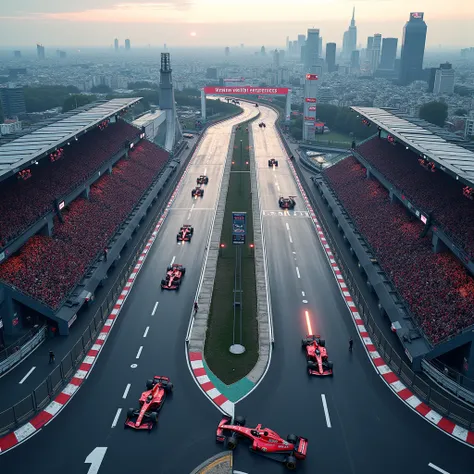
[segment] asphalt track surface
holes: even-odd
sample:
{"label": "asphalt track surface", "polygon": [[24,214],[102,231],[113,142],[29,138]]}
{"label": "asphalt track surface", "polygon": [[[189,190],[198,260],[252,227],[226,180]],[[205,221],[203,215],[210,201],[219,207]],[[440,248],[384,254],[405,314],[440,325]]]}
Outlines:
{"label": "asphalt track surface", "polygon": [[[434,473],[431,463],[451,474],[473,473],[474,451],[442,433],[413,412],[395,396],[376,373],[368,359],[315,232],[314,226],[308,217],[298,217],[298,211],[307,211],[284,156],[275,127],[276,114],[270,109],[260,106],[261,118],[268,126],[262,130],[254,124],[254,144],[257,160],[259,184],[273,313],[275,344],[270,368],[259,387],[236,406],[235,413],[246,417],[247,425],[261,423],[275,430],[283,437],[290,433],[307,437],[309,444],[307,459],[298,465],[298,472],[337,474],[362,473],[367,474]],[[305,312],[307,310],[312,330],[325,338],[330,360],[334,362],[334,376],[320,378],[307,376],[305,358],[301,348],[301,340],[308,331]],[[234,457],[235,469],[251,474],[286,472],[282,465],[249,452],[245,445],[237,446]],[[278,216],[278,200],[280,196],[296,195],[296,208],[285,216]],[[268,158],[279,159],[279,168],[268,168]],[[349,335],[355,340],[353,354],[348,351]],[[323,404],[323,394],[331,427],[329,428]],[[273,216],[266,211],[276,211]]]}
{"label": "asphalt track surface", "polygon": [[[84,461],[96,447],[107,447],[98,474],[142,472],[152,469],[154,473],[181,474],[188,473],[207,458],[221,450],[215,443],[215,429],[221,414],[203,394],[191,376],[186,362],[184,342],[194,299],[200,276],[210,228],[216,205],[232,125],[244,121],[257,112],[253,107],[245,106],[245,112],[238,117],[217,125],[209,130],[197,150],[181,188],[131,291],[95,366],[88,379],[65,409],[48,425],[32,438],[0,457],[0,472],[11,473],[47,472],[51,474],[75,473],[86,474],[91,466]],[[145,382],[154,375],[168,375],[175,386],[174,394],[168,397],[160,414],[157,428],[150,433],[123,428],[127,408],[138,406],[137,401],[145,386]],[[187,267],[180,291],[161,291],[160,282],[172,260]],[[195,232],[191,243],[177,244],[176,235],[182,224],[193,224]],[[192,199],[191,192],[200,173],[210,176],[203,198]],[[118,415],[116,427],[112,427],[119,408],[123,411]]]}

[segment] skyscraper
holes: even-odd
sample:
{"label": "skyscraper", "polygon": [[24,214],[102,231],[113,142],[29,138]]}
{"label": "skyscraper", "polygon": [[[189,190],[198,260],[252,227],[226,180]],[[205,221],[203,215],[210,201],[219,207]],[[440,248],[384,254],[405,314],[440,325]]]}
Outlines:
{"label": "skyscraper", "polygon": [[440,65],[439,69],[436,70],[433,90],[434,94],[453,94],[454,90],[454,76],[455,74],[451,64],[447,62]]}
{"label": "skyscraper", "polygon": [[305,52],[305,62],[304,64],[305,68],[304,73],[309,73],[313,71],[313,68],[319,64],[319,29],[308,29],[307,36]]}
{"label": "skyscraper", "polygon": [[351,54],[351,63],[350,65],[352,73],[360,70],[360,54],[359,50],[353,50]]}
{"label": "skyscraper", "polygon": [[322,44],[323,38],[321,37],[319,37],[318,50],[319,54],[319,58],[320,58],[324,57],[322,56],[323,52],[323,46],[322,48],[323,42]]}
{"label": "skyscraper", "polygon": [[21,51],[19,50],[15,50],[14,53],[14,57],[17,58],[21,58]]}
{"label": "skyscraper", "polygon": [[379,66],[380,69],[391,70],[395,70],[395,61],[397,52],[398,38],[384,38],[382,44],[381,58]]}
{"label": "skyscraper", "polygon": [[375,34],[373,38],[372,50],[371,61],[371,71],[374,72],[378,67],[380,59],[380,55],[381,49],[382,38],[381,34]]}
{"label": "skyscraper", "polygon": [[275,49],[273,53],[273,69],[278,69],[280,66],[280,55],[278,51],[278,50]]}
{"label": "skyscraper", "polygon": [[290,43],[289,36],[287,36],[286,39],[286,50],[289,54],[290,50]]}
{"label": "skyscraper", "polygon": [[328,72],[334,72],[336,69],[335,65],[336,57],[336,43],[327,43],[326,46],[326,62],[328,70]]}
{"label": "skyscraper", "polygon": [[126,50],[130,50],[131,46],[130,39],[125,39],[125,48]]}
{"label": "skyscraper", "polygon": [[344,33],[343,40],[343,50],[342,54],[344,59],[349,60],[351,56],[352,51],[356,50],[357,46],[357,28],[355,24],[355,7],[354,7],[351,21],[348,30]]}
{"label": "skyscraper", "polygon": [[427,30],[427,26],[424,20],[424,13],[420,12],[412,12],[408,22],[404,25],[401,53],[400,69],[399,80],[402,85],[407,85],[414,81],[422,78],[423,70],[422,70]]}
{"label": "skyscraper", "polygon": [[230,52],[230,48],[229,47],[225,47],[225,56],[229,56]]}
{"label": "skyscraper", "polygon": [[37,44],[37,55],[38,59],[42,60],[45,59],[45,49],[43,45],[39,44]]}
{"label": "skyscraper", "polygon": [[114,46],[115,52],[118,52],[119,48],[119,40],[116,38],[114,41]]}
{"label": "skyscraper", "polygon": [[297,56],[299,56],[302,62],[303,60],[304,62],[304,57],[302,54],[301,50],[303,46],[305,46],[306,37],[302,34],[299,34],[297,38]]}
{"label": "skyscraper", "polygon": [[13,119],[21,116],[26,113],[26,108],[25,104],[23,87],[17,87],[11,84],[7,87],[0,88],[0,100],[5,118]]}

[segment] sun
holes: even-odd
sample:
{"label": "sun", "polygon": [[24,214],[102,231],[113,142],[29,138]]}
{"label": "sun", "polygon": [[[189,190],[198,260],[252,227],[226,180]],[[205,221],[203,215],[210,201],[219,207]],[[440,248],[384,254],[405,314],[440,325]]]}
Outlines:
{"label": "sun", "polygon": [[197,36],[196,32],[192,32],[191,31],[190,36],[195,37]]}

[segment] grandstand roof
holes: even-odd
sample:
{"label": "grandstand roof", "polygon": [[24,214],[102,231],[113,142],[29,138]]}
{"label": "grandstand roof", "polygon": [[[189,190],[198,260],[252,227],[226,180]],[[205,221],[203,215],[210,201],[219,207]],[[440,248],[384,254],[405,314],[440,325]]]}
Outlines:
{"label": "grandstand roof", "polygon": [[52,122],[42,124],[12,140],[1,140],[0,145],[0,181],[24,166],[30,164],[32,160],[38,159],[55,148],[60,146],[108,118],[139,101],[141,98],[118,98],[83,107],[62,115]]}
{"label": "grandstand roof", "polygon": [[389,133],[401,142],[405,144],[415,151],[444,168],[442,169],[470,186],[474,186],[474,152],[448,141],[450,137],[446,134],[444,139],[443,134],[431,127],[426,127],[424,121],[411,117],[393,113],[380,108],[366,107],[350,107],[356,112],[365,117],[373,123]]}

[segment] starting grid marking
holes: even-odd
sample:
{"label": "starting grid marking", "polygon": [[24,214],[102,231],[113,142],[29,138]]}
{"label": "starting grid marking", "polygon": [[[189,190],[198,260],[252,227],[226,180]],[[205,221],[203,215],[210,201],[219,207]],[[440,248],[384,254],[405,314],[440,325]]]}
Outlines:
{"label": "starting grid marking", "polygon": [[96,361],[131,290],[138,274],[142,267],[163,223],[166,218],[188,172],[189,168],[196,157],[193,156],[185,169],[152,233],[127,281],[93,345],[84,358],[78,369],[68,384],[45,409],[28,422],[14,431],[0,438],[0,456],[24,441],[52,421],[69,402],[78,391],[94,366]]}
{"label": "starting grid marking", "polygon": [[309,212],[305,211],[285,211],[277,210],[273,211],[269,210],[263,210],[262,213],[263,216],[274,217],[286,217],[305,218],[309,218],[310,216]]}
{"label": "starting grid marking", "polygon": [[[306,194],[292,162],[287,157],[286,159],[313,222],[316,228],[318,237],[328,259],[333,273],[339,286],[341,293],[352,316],[364,345],[369,358],[374,368],[396,395],[407,405],[419,414],[426,420],[457,440],[462,442],[470,447],[474,447],[474,432],[457,425],[430,408],[417,397],[402,383],[397,375],[388,366],[378,352],[366,329],[351,295],[345,282],[341,271],[336,261],[322,229]],[[280,145],[285,149],[283,143]]]}

